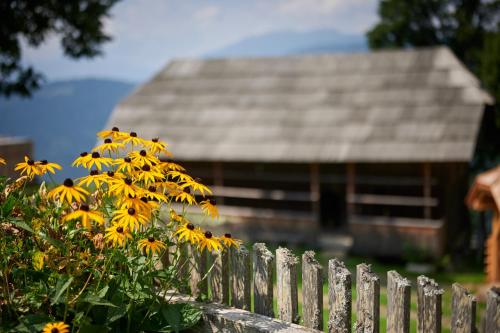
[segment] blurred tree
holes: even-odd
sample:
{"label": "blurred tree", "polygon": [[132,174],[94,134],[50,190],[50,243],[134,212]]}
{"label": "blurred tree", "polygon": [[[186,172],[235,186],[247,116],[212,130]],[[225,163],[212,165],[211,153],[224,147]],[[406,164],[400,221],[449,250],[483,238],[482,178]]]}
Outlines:
{"label": "blurred tree", "polygon": [[0,96],[9,96],[13,95],[30,96],[33,91],[39,87],[44,76],[33,68],[22,63],[22,42],[30,47],[39,47],[48,36],[57,35],[61,37],[61,45],[65,54],[70,57],[76,59],[83,57],[91,58],[101,54],[100,45],[112,39],[103,32],[103,19],[108,16],[109,10],[119,0],[47,0],[43,1],[31,0],[0,0]]}

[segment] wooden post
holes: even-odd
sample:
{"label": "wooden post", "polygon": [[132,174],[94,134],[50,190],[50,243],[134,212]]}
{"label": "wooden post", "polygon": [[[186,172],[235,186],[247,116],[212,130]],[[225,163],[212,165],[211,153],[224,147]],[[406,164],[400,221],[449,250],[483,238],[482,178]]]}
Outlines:
{"label": "wooden post", "polygon": [[251,310],[251,260],[249,251],[244,246],[240,246],[240,249],[231,249],[231,282],[232,286],[231,301],[231,305],[237,308],[249,311]]}
{"label": "wooden post", "polygon": [[441,333],[441,319],[442,311],[441,307],[443,290],[439,288],[438,284],[433,280],[425,276],[419,276],[417,279],[417,333]]}
{"label": "wooden post", "polygon": [[310,165],[310,198],[312,207],[311,207],[315,222],[319,225],[320,223],[320,175],[319,166],[316,162]]}
{"label": "wooden post", "polygon": [[475,326],[476,306],[476,298],[472,295],[463,287],[457,283],[452,284],[452,312],[451,333],[472,333],[476,332]]}
{"label": "wooden post", "polygon": [[328,286],[329,308],[328,333],[351,333],[351,309],[352,305],[351,284],[351,273],[346,268],[344,264],[336,259],[331,259],[328,263]]}
{"label": "wooden post", "polygon": [[380,313],[379,309],[380,289],[380,280],[371,270],[371,266],[364,264],[357,265],[356,280],[356,290],[357,294],[356,301],[356,307],[357,319],[353,330],[357,333],[379,333],[379,319]]}
{"label": "wooden post", "polygon": [[355,166],[352,162],[347,164],[346,177],[346,196],[348,219],[354,215],[355,213],[355,205],[353,202],[356,190],[355,189]]}
{"label": "wooden post", "polygon": [[410,328],[410,303],[411,283],[395,271],[389,271],[387,274],[387,328],[386,333],[408,333]]}
{"label": "wooden post", "polygon": [[323,326],[323,289],[322,266],[316,261],[314,251],[306,251],[302,257],[302,292],[303,314],[304,326],[313,329],[322,330]]}
{"label": "wooden post", "polygon": [[428,205],[432,196],[431,169],[431,165],[427,162],[423,164],[423,184],[424,206],[424,218],[428,220],[432,219],[432,207]]}
{"label": "wooden post", "polygon": [[276,250],[277,292],[278,318],[288,322],[298,323],[299,319],[298,310],[297,273],[297,269],[298,259],[291,251],[286,248],[281,248],[281,247]]}
{"label": "wooden post", "polygon": [[486,305],[485,318],[485,328],[484,333],[492,332],[500,332],[500,288],[492,287],[487,293]]}
{"label": "wooden post", "polygon": [[191,275],[189,284],[191,289],[191,295],[196,298],[202,294],[208,295],[208,283],[207,278],[204,278],[207,271],[207,250],[200,251],[192,246],[189,247],[190,269]]}
{"label": "wooden post", "polygon": [[215,253],[211,255],[213,261],[213,265],[212,269],[210,273],[210,280],[212,301],[218,303],[229,304],[229,273],[228,250],[223,250],[225,251]]}
{"label": "wooden post", "polygon": [[270,317],[274,317],[273,304],[273,276],[274,256],[267,248],[264,243],[256,243],[253,245],[254,255],[254,312],[263,315]]}

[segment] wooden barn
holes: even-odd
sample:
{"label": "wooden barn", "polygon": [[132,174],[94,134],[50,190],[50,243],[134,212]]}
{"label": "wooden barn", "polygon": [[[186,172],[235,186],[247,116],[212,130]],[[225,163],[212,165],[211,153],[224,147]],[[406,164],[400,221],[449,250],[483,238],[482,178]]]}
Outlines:
{"label": "wooden barn", "polygon": [[269,58],[217,59],[182,59],[172,61],[148,82],[142,85],[116,107],[107,125],[166,140],[170,144],[176,159],[214,188],[220,210],[235,232],[261,240],[278,236],[288,242],[316,242],[319,234],[342,233],[352,235],[354,242],[352,250],[357,253],[386,256],[399,255],[407,249],[416,249],[435,256],[441,255],[466,222],[464,199],[467,188],[468,166],[473,156],[485,108],[494,102],[481,88],[479,82],[446,47],[351,54],[306,55]]}

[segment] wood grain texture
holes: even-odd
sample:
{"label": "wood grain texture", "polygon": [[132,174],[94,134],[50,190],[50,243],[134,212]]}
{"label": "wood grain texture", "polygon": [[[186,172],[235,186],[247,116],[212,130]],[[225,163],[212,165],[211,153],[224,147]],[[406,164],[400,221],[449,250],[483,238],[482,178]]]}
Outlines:
{"label": "wood grain texture", "polygon": [[291,251],[286,248],[281,248],[281,247],[276,250],[276,261],[277,283],[277,295],[278,317],[280,319],[289,322],[298,323],[300,319],[298,313],[298,301],[297,278],[297,271],[298,259]]}
{"label": "wood grain texture", "polygon": [[303,323],[305,327],[322,330],[323,326],[323,276],[322,278],[323,271],[322,267],[315,258],[315,254],[314,251],[306,251],[302,257],[302,289],[303,319]]}
{"label": "wood grain texture", "polygon": [[371,270],[371,266],[363,263],[356,266],[356,290],[357,294],[356,303],[356,309],[357,319],[353,329],[357,333],[379,333],[379,324],[380,312],[379,308],[380,294],[380,280]]}
{"label": "wood grain texture", "polygon": [[435,281],[425,276],[419,276],[417,279],[417,333],[441,333],[442,302],[442,295],[444,292]]}
{"label": "wood grain texture", "polygon": [[249,251],[243,246],[238,249],[232,249],[230,254],[231,260],[231,305],[237,308],[250,311],[251,309],[251,259]]}
{"label": "wood grain texture", "polygon": [[457,283],[452,284],[452,312],[451,333],[475,333],[476,331],[475,325],[476,309],[476,298],[467,291],[464,287]]}
{"label": "wood grain texture", "polygon": [[410,281],[404,278],[398,273],[395,271],[388,271],[387,276],[387,333],[408,333],[410,328],[410,301],[411,285]]}
{"label": "wood grain texture", "polygon": [[274,259],[274,255],[269,251],[264,243],[256,243],[253,245],[254,257],[254,282],[253,286],[254,300],[254,312],[260,314],[270,317],[274,317],[273,302],[273,279]]}
{"label": "wood grain texture", "polygon": [[330,259],[328,265],[328,287],[329,309],[328,332],[331,333],[351,333],[351,320],[352,298],[351,286],[352,282],[351,274],[344,264],[336,259]]}
{"label": "wood grain texture", "polygon": [[196,248],[192,246],[189,246],[189,253],[188,257],[189,263],[190,279],[189,284],[191,291],[191,295],[197,297],[203,294],[206,295],[208,294],[208,280],[205,276],[207,272],[207,250],[200,251]]}
{"label": "wood grain texture", "polygon": [[212,263],[213,266],[210,273],[210,279],[211,293],[212,301],[218,303],[229,304],[229,256],[227,250],[224,251],[212,254],[211,253]]}
{"label": "wood grain texture", "polygon": [[484,333],[494,332],[500,332],[500,288],[492,287],[487,293],[485,318],[485,328]]}

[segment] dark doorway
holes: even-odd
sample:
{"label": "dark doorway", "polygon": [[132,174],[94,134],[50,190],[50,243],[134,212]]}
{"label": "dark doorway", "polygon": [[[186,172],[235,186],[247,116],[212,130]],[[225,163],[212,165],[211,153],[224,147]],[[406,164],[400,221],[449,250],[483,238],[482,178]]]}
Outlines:
{"label": "dark doorway", "polygon": [[345,226],[346,214],[345,188],[340,186],[336,187],[331,185],[322,185],[321,188],[320,209],[321,219],[321,226],[325,229],[330,230],[334,230],[341,229]]}

